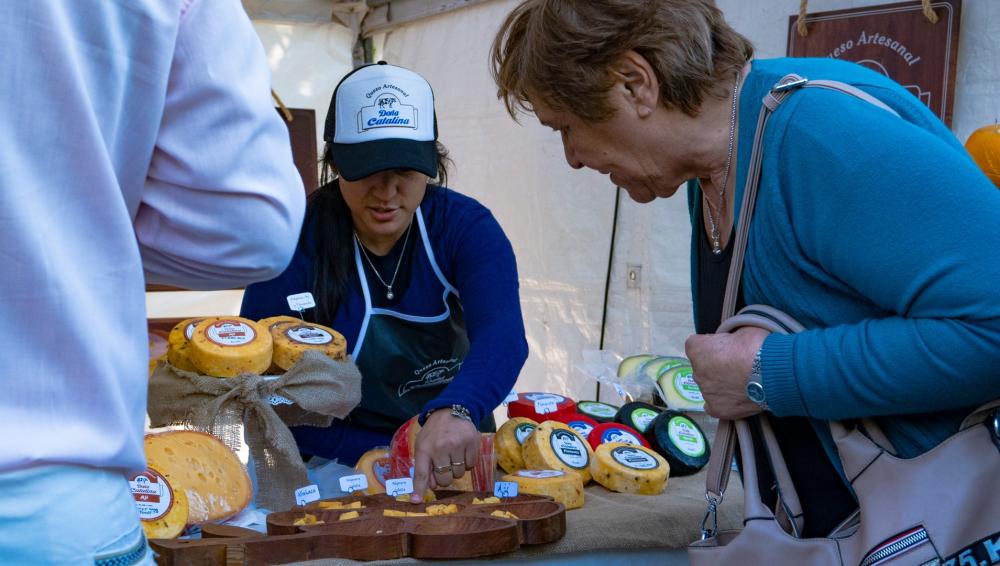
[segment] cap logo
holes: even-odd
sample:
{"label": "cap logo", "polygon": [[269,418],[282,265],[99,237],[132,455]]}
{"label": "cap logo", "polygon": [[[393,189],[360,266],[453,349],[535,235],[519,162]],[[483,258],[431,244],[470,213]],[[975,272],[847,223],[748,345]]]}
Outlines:
{"label": "cap logo", "polygon": [[418,111],[414,106],[405,104],[392,92],[379,94],[372,105],[362,107],[358,114],[358,133],[377,128],[384,128],[389,127],[418,129],[417,121]]}

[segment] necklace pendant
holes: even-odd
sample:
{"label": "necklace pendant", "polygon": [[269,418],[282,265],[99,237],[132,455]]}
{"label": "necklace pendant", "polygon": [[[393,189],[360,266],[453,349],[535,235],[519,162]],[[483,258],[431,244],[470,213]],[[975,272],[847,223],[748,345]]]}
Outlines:
{"label": "necklace pendant", "polygon": [[394,299],[394,294],[391,289],[391,287],[389,287],[387,291],[386,296],[387,300],[391,300],[390,301]]}
{"label": "necklace pendant", "polygon": [[712,251],[713,255],[718,256],[722,254],[722,250],[720,248],[713,246],[713,247]]}

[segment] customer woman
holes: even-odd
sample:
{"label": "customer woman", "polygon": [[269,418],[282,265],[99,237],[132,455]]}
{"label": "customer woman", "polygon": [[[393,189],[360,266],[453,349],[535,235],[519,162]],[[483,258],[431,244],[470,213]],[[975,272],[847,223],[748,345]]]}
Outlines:
{"label": "customer woman", "polygon": [[[806,512],[806,536],[826,534],[856,506],[851,492],[838,477],[839,465],[825,420],[875,416],[902,458],[922,454],[956,431],[968,408],[1000,396],[1000,229],[1000,197],[951,133],[918,99],[888,78],[857,65],[830,59],[752,60],[753,45],[729,25],[711,0],[608,0],[527,0],[514,9],[502,26],[493,46],[492,65],[500,96],[512,115],[524,108],[560,134],[570,167],[598,169],[640,203],[670,197],[686,182],[692,221],[691,266],[695,330],[685,345],[712,416],[736,419],[767,410],[781,418],[775,426]],[[741,291],[746,303],[768,303],[800,320],[809,330],[785,337],[750,328],[712,336],[719,323],[734,230],[762,99],[781,78],[790,73],[852,84],[890,106],[900,117],[847,94],[813,87],[796,92],[772,114],[763,139],[763,163],[755,214],[751,225]],[[765,399],[750,400],[745,388],[756,356]]]}
{"label": "customer woman", "polygon": [[311,291],[317,307],[306,311],[307,319],[335,328],[346,336],[349,350],[362,373],[362,402],[345,420],[336,420],[329,428],[299,427],[293,431],[301,451],[351,465],[369,448],[388,444],[392,433],[409,418],[420,414],[423,426],[417,439],[414,481],[415,495],[430,481],[445,487],[473,466],[479,456],[480,430],[494,430],[492,411],[511,390],[528,353],[520,307],[515,259],[510,243],[489,210],[475,200],[444,187],[446,152],[438,141],[432,87],[417,73],[381,62],[359,68],[346,76],[335,89],[326,121],[323,184],[311,197],[297,252],[287,270],[276,279],[247,287],[241,315],[256,319],[283,314],[292,315],[285,297]]}

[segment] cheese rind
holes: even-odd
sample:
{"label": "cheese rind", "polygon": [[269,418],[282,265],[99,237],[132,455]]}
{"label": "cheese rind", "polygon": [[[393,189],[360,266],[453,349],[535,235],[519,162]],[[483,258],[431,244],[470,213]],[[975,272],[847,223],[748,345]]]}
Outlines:
{"label": "cheese rind", "polygon": [[197,372],[198,370],[191,361],[189,356],[190,346],[190,339],[193,335],[194,329],[197,324],[205,320],[216,321],[222,317],[196,317],[183,320],[173,327],[168,336],[167,361],[176,368],[184,371]]}
{"label": "cheese rind", "polygon": [[515,417],[505,422],[496,433],[495,439],[497,462],[498,466],[507,473],[512,473],[525,467],[523,456],[523,443],[534,431],[539,426],[537,422],[526,417]]}
{"label": "cheese rind", "polygon": [[561,470],[578,474],[585,485],[590,479],[590,464],[593,453],[591,447],[574,429],[563,423],[556,421],[546,421],[541,423],[523,445],[523,456],[525,467],[532,469],[543,469]]}
{"label": "cheese rind", "polygon": [[[541,392],[528,392],[517,394],[518,398],[508,403],[507,410],[509,418],[526,417],[539,422],[545,420],[545,415],[552,416],[556,413],[574,413],[576,404],[573,400],[558,394]],[[538,412],[542,410],[553,409],[553,404],[555,409],[548,412]]]}
{"label": "cheese rind", "polygon": [[162,474],[176,491],[184,491],[189,509],[188,524],[196,524],[225,519],[238,513],[249,504],[252,494],[250,479],[235,453],[215,437],[205,433],[181,430],[145,435],[144,444],[148,466]]}
{"label": "cheese rind", "polygon": [[693,371],[690,365],[680,365],[659,373],[658,384],[664,395],[667,406],[672,409],[704,411],[704,399],[699,387],[693,378]]}
{"label": "cheese rind", "polygon": [[200,374],[219,377],[234,377],[242,373],[263,374],[271,364],[273,342],[270,333],[252,320],[239,317],[225,317],[214,321],[205,320],[197,324],[189,343],[189,358]]}
{"label": "cheese rind", "polygon": [[346,355],[346,339],[339,333],[331,328],[322,325],[302,322],[303,321],[289,322],[285,321],[273,324],[268,327],[273,341],[272,363],[279,368],[286,371],[293,367],[298,362],[305,351],[313,350],[318,351],[335,360],[343,360]]}
{"label": "cheese rind", "polygon": [[670,466],[664,458],[647,448],[626,443],[613,442],[600,445],[595,452],[591,467],[591,472],[594,480],[606,488],[615,492],[649,495],[660,494],[666,486],[670,470]]}
{"label": "cheese rind", "polygon": [[564,505],[566,509],[571,509],[583,507],[585,500],[583,482],[579,474],[565,472],[561,470],[520,470],[514,473],[503,476],[502,481],[518,483],[518,493],[524,493],[548,496]]}

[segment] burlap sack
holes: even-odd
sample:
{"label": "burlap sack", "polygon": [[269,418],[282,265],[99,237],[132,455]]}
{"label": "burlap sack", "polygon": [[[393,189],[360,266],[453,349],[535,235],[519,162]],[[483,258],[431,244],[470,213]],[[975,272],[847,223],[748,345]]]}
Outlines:
{"label": "burlap sack", "polygon": [[180,370],[164,362],[158,364],[150,380],[148,412],[153,427],[181,424],[213,434],[235,450],[240,447],[242,430],[254,462],[258,486],[257,505],[272,510],[285,510],[295,504],[293,491],[308,484],[307,472],[288,426],[304,425],[328,427],[334,418],[344,418],[361,401],[361,374],[351,359],[335,361],[318,352],[306,351],[298,364],[281,376],[265,376],[246,374],[231,378],[217,378]]}

